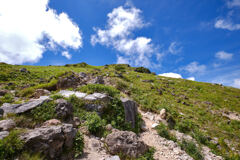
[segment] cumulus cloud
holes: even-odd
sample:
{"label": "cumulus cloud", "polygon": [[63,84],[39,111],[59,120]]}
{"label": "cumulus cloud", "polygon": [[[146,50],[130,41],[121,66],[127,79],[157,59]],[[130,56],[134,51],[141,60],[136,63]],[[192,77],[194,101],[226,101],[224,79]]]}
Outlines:
{"label": "cumulus cloud", "polygon": [[56,47],[60,47],[66,49],[70,48],[77,49],[82,46],[82,39],[80,30],[78,26],[70,19],[66,13],[57,14],[56,11],[48,6],[49,0],[8,0],[4,1],[0,1],[0,61],[12,64],[21,64],[27,62],[37,62],[42,56],[43,52],[49,49],[56,49]]}
{"label": "cumulus cloud", "polygon": [[233,54],[232,53],[228,53],[224,51],[220,51],[216,53],[215,56],[217,58],[223,60],[231,60],[233,56]]}
{"label": "cumulus cloud", "polygon": [[148,67],[152,67],[153,65],[151,61],[151,57],[155,54],[157,49],[153,44],[151,38],[143,37],[132,38],[134,30],[140,29],[149,24],[144,22],[141,16],[141,10],[136,8],[130,4],[113,9],[113,11],[107,15],[108,19],[106,29],[94,28],[96,34],[91,36],[91,44],[93,45],[100,44],[109,47],[111,47],[120,52],[118,56],[117,62],[120,63],[124,62],[124,63],[128,62],[129,64],[139,66],[139,65]]}
{"label": "cumulus cloud", "polygon": [[62,56],[66,57],[67,59],[71,59],[72,57],[71,53],[70,55],[69,52],[65,51],[63,51],[62,54]]}
{"label": "cumulus cloud", "polygon": [[192,62],[186,66],[181,69],[184,70],[192,74],[195,73],[202,73],[206,70],[206,66],[205,65],[201,65],[197,62],[196,61]]}
{"label": "cumulus cloud", "polygon": [[240,0],[229,0],[227,1],[227,5],[229,8],[236,7],[240,7]]}
{"label": "cumulus cloud", "polygon": [[188,78],[186,79],[188,80],[195,81],[195,77],[190,77]]}
{"label": "cumulus cloud", "polygon": [[180,74],[176,73],[168,72],[170,73],[166,73],[160,74],[158,75],[161,76],[173,78],[181,78],[182,80],[182,76]]}
{"label": "cumulus cloud", "polygon": [[239,30],[240,28],[240,24],[235,24],[231,22],[231,20],[220,19],[218,20],[217,20],[215,24],[215,28],[222,29],[231,30],[229,31]]}
{"label": "cumulus cloud", "polygon": [[235,79],[234,78],[233,87],[240,88],[240,79]]}
{"label": "cumulus cloud", "polygon": [[169,47],[168,49],[169,53],[173,54],[177,54],[182,51],[182,47],[178,44],[180,43],[174,42],[172,42]]}

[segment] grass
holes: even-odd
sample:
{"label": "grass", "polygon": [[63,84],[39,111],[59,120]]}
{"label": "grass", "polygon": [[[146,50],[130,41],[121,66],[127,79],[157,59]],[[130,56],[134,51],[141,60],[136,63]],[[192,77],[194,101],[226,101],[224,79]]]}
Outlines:
{"label": "grass", "polygon": [[23,148],[24,143],[18,138],[18,137],[20,133],[20,131],[16,130],[14,130],[10,132],[8,136],[1,140],[0,141],[0,159],[4,159],[9,160],[13,159],[18,155],[20,154]]}
{"label": "grass", "polygon": [[[240,136],[239,121],[231,120],[219,114],[223,111],[235,112],[240,114],[240,90],[235,88],[222,86],[213,84],[180,79],[176,79],[158,76],[151,74],[141,73],[145,70],[139,68],[140,72],[136,72],[134,67],[112,65],[104,66],[93,66],[82,64],[63,66],[27,66],[9,65],[1,63],[0,66],[0,82],[2,88],[13,89],[20,93],[22,92],[22,88],[26,88],[26,86],[35,87],[42,84],[47,84],[50,79],[66,72],[77,72],[93,73],[97,76],[107,76],[112,79],[113,86],[117,87],[117,89],[111,88],[107,89],[101,85],[90,85],[82,89],[82,91],[89,92],[97,91],[102,93],[106,93],[114,97],[119,95],[118,89],[125,93],[125,91],[139,104],[141,109],[145,111],[149,111],[159,113],[162,108],[166,109],[169,116],[177,123],[172,127],[188,134],[195,134],[199,142],[208,144],[212,150],[212,151],[222,156],[226,159],[230,159],[236,157],[237,152],[231,149],[233,147],[238,151],[240,151]],[[225,143],[218,143],[220,144],[217,148],[205,141],[203,137],[197,133],[194,133],[197,127],[206,137],[222,139],[228,140],[231,145],[226,150]],[[19,71],[21,68],[25,68],[31,72],[29,73],[23,73]],[[124,78],[117,77],[115,72],[120,72]],[[144,82],[142,80],[153,80],[152,84]],[[46,81],[45,83],[41,83],[40,78]],[[28,92],[32,93],[31,88]],[[158,93],[161,89],[162,94]],[[77,114],[81,115],[80,110]]]}
{"label": "grass", "polygon": [[180,144],[181,148],[182,149],[186,151],[186,153],[187,153],[193,158],[195,159],[193,160],[203,160],[203,157],[200,150],[196,145],[194,142],[190,141],[183,140]]}
{"label": "grass", "polygon": [[177,141],[176,137],[170,133],[170,132],[167,126],[162,123],[160,123],[156,128],[157,131],[160,136],[165,138],[169,140],[171,140],[175,142]]}

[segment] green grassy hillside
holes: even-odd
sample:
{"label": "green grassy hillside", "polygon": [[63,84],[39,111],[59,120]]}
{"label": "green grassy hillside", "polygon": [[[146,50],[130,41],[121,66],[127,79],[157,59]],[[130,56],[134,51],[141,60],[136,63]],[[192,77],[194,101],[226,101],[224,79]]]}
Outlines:
{"label": "green grassy hillside", "polygon": [[[231,119],[222,115],[227,112],[240,114],[240,90],[235,88],[222,86],[221,85],[192,81],[181,79],[177,79],[162,77],[150,73],[142,68],[138,69],[124,65],[91,66],[83,63],[73,65],[57,66],[29,66],[11,65],[0,63],[0,89],[15,90],[20,99],[15,102],[12,95],[8,94],[0,98],[0,105],[6,102],[11,103],[18,103],[29,98],[36,88],[46,88],[55,93],[56,91],[53,86],[57,83],[58,77],[69,71],[91,73],[96,76],[99,75],[108,77],[109,81],[108,85],[112,85],[121,92],[122,96],[128,95],[140,104],[140,108],[145,111],[149,111],[158,113],[163,107],[168,111],[169,130],[173,128],[187,134],[191,135],[201,144],[207,145],[215,153],[223,156],[227,159],[238,159],[240,148],[240,121]],[[25,68],[30,72],[21,72],[20,68]],[[213,143],[214,138],[218,144]]]}

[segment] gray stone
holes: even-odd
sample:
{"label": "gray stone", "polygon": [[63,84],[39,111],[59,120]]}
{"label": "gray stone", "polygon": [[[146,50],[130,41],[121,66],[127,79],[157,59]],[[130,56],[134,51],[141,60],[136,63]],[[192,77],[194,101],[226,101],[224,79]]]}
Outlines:
{"label": "gray stone", "polygon": [[54,102],[57,104],[56,107],[56,114],[58,118],[59,119],[60,119],[66,122],[70,121],[73,117],[73,108],[72,104],[63,99],[59,99]]}
{"label": "gray stone", "polygon": [[[38,128],[36,128],[33,130],[29,130],[25,133],[23,133],[20,137],[20,139],[24,141],[24,145],[25,149],[30,150],[30,151],[35,153],[39,153],[39,152],[45,155],[46,159],[54,160],[57,159],[61,160],[66,158],[67,156],[69,159],[73,159],[74,154],[75,153],[70,151],[72,151],[74,138],[76,134],[76,131],[71,124],[61,124],[63,125],[53,126],[46,126]],[[65,150],[69,150],[69,152],[65,153],[64,154],[63,149]]]}
{"label": "gray stone", "polygon": [[102,105],[92,104],[85,104],[84,107],[86,110],[91,111],[95,111],[99,113],[102,113],[104,108],[106,108]]}
{"label": "gray stone", "polygon": [[21,67],[20,72],[29,73],[30,73],[26,68],[22,68]]}
{"label": "gray stone", "polygon": [[80,78],[84,78],[87,77],[87,74],[83,72],[80,72],[79,75]]}
{"label": "gray stone", "polygon": [[51,92],[45,89],[37,89],[33,95],[34,98],[40,98],[42,96],[46,95],[50,95],[51,93]]}
{"label": "gray stone", "polygon": [[167,113],[166,114],[166,109],[162,109],[160,112],[160,115],[161,119],[166,119]]}
{"label": "gray stone", "polygon": [[136,102],[126,98],[121,98],[122,103],[124,107],[125,115],[125,121],[131,124],[132,128],[136,128],[135,127],[137,116],[137,110],[138,106]]}
{"label": "gray stone", "polygon": [[[57,83],[56,88],[59,89],[65,89],[75,87],[80,83],[80,77],[76,74],[74,72],[72,73],[66,77],[63,75],[63,77],[60,77]],[[70,73],[65,73],[68,74]]]}
{"label": "gray stone", "polygon": [[119,153],[135,158],[143,154],[148,150],[148,146],[143,143],[142,141],[138,140],[137,136],[134,132],[124,131],[117,131],[110,134],[106,137],[106,141],[105,141],[111,154],[119,154]]}
{"label": "gray stone", "polygon": [[109,157],[104,160],[120,160],[119,156],[111,156],[113,157]]}
{"label": "gray stone", "polygon": [[6,103],[2,105],[4,106],[0,107],[4,110],[4,114],[11,113],[20,114],[18,113],[23,113],[39,106],[45,102],[49,101],[51,99],[47,96],[43,96],[38,99],[33,99],[28,102],[21,104],[12,104]]}
{"label": "gray stone", "polygon": [[9,132],[7,131],[3,131],[1,132],[0,133],[0,140],[1,140],[9,135]]}
{"label": "gray stone", "polygon": [[104,84],[104,80],[102,76],[98,76],[96,77],[88,82],[88,83],[93,84]]}
{"label": "gray stone", "polygon": [[87,96],[87,94],[86,93],[71,91],[66,90],[62,90],[58,93],[61,95],[67,98],[68,98],[73,95],[74,95],[78,98],[83,98]]}
{"label": "gray stone", "polygon": [[16,127],[16,123],[11,119],[6,119],[8,120],[1,120],[0,123],[0,131],[9,131],[14,128]]}

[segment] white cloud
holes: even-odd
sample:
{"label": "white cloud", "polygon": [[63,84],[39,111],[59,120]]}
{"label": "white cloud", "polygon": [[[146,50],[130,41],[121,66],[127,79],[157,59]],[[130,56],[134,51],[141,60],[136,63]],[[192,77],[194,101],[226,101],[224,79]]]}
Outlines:
{"label": "white cloud", "polygon": [[63,51],[62,54],[63,57],[64,55],[67,59],[71,59],[72,57],[71,53],[70,55],[69,52],[65,51]]}
{"label": "white cloud", "polygon": [[186,66],[181,69],[184,70],[192,74],[195,73],[202,73],[206,70],[206,66],[205,65],[201,65],[197,62],[193,61],[195,62],[192,62]]}
{"label": "white cloud", "polygon": [[182,80],[182,76],[179,74],[170,72],[168,73],[159,74],[159,76],[161,76],[173,78],[181,78]]}
{"label": "white cloud", "polygon": [[48,7],[49,0],[6,0],[2,0],[0,3],[0,61],[13,64],[21,64],[25,62],[37,62],[42,56],[43,52],[49,49],[54,49],[59,46],[66,49],[69,48],[77,49],[82,46],[82,40],[81,33],[77,25],[70,19],[66,13],[57,14],[55,10]]}
{"label": "white cloud", "polygon": [[139,66],[153,67],[155,65],[151,62],[151,58],[156,52],[157,54],[156,48],[152,43],[152,39],[145,37],[138,37],[134,39],[130,37],[134,36],[132,32],[138,29],[140,29],[149,24],[144,23],[141,16],[141,10],[138,9],[131,5],[129,6],[123,6],[113,9],[113,11],[107,15],[108,19],[106,28],[103,30],[99,28],[93,28],[97,33],[91,36],[91,44],[94,45],[98,44],[104,45],[108,47],[112,47],[121,53],[121,55],[118,55],[117,63],[127,62],[132,65]]}
{"label": "white cloud", "polygon": [[182,46],[181,48],[177,42],[172,42],[169,47],[168,49],[169,53],[173,54],[177,54],[182,51]]}
{"label": "white cloud", "polygon": [[216,53],[215,56],[217,58],[223,60],[231,60],[233,56],[233,54],[232,53],[228,53],[224,51],[220,51]]}
{"label": "white cloud", "polygon": [[229,20],[228,20],[221,19],[217,20],[215,24],[215,28],[222,29],[231,30],[229,31],[239,30],[240,28],[240,24],[234,24]]}
{"label": "white cloud", "polygon": [[188,78],[186,79],[188,80],[195,81],[195,77],[190,77]]}
{"label": "white cloud", "polygon": [[125,58],[121,56],[117,56],[117,64],[130,64],[129,59]]}
{"label": "white cloud", "polygon": [[240,7],[240,0],[228,0],[227,4],[229,8],[236,7]]}
{"label": "white cloud", "polygon": [[240,79],[234,79],[233,85],[231,86],[238,88],[240,88]]}

